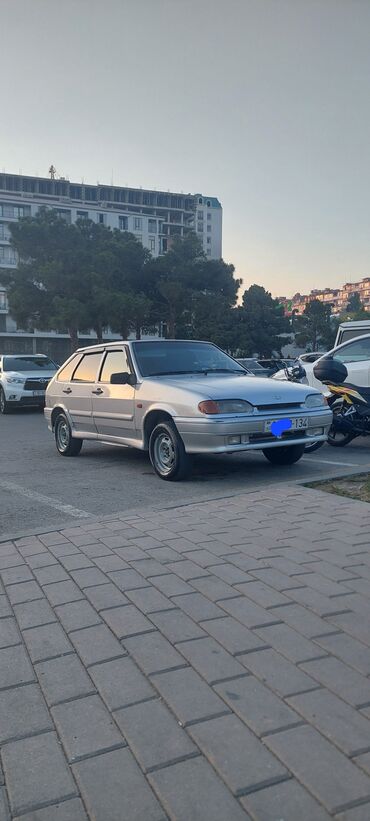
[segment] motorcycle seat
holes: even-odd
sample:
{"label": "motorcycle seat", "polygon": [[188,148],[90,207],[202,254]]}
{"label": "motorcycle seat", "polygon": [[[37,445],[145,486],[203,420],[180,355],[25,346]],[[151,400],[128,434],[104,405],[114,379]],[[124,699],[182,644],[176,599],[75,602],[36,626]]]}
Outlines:
{"label": "motorcycle seat", "polygon": [[364,387],[360,386],[347,382],[345,383],[341,383],[340,385],[336,385],[336,387],[341,387],[344,389],[351,389],[357,391],[370,405],[370,387]]}

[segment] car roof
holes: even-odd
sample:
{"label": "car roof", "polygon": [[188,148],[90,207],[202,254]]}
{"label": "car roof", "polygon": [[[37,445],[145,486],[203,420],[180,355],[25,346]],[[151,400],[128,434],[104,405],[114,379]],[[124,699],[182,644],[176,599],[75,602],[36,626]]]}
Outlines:
{"label": "car roof", "polygon": [[4,357],[15,358],[19,359],[22,358],[30,358],[28,357],[37,358],[51,358],[47,355],[45,354],[35,353],[37,354],[32,353],[26,354],[10,354],[4,353],[6,354],[0,354],[0,356]]}
{"label": "car roof", "polygon": [[218,346],[208,340],[170,339],[165,339],[161,337],[148,340],[139,340],[133,339],[129,340],[119,339],[115,341],[106,343],[104,342],[93,345],[79,348],[72,353],[79,353],[89,351],[99,351],[117,347],[117,345],[126,345],[131,346],[134,344],[140,344],[144,345],[148,344],[157,343],[163,344],[184,342],[188,344],[205,344]]}

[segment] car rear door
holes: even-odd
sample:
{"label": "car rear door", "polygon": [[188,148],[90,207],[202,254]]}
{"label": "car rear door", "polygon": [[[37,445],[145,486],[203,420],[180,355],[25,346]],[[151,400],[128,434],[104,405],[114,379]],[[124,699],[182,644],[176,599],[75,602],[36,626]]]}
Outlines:
{"label": "car rear door", "polygon": [[348,371],[348,375],[346,382],[352,383],[360,387],[370,387],[370,335],[361,339],[352,340],[333,352],[333,356],[345,365]]}
{"label": "car rear door", "polygon": [[135,388],[129,384],[110,384],[111,374],[133,373],[130,365],[126,348],[122,346],[106,352],[97,383],[95,384],[92,396],[93,417],[96,429],[99,435],[108,439],[130,439],[135,438],[134,408],[135,398]]}
{"label": "car rear door", "polygon": [[75,430],[81,433],[97,433],[93,418],[93,394],[104,351],[85,353],[76,368],[66,390],[67,405]]}

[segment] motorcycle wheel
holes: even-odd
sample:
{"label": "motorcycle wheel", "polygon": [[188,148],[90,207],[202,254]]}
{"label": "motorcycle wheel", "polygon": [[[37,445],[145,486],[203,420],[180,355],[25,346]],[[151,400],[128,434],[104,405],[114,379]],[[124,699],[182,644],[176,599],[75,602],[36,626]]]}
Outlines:
{"label": "motorcycle wheel", "polygon": [[325,441],[321,441],[317,442],[314,442],[309,444],[305,446],[305,454],[309,454],[312,453],[322,447],[325,443]]}
{"label": "motorcycle wheel", "polygon": [[[328,444],[334,447],[343,447],[350,443],[355,437],[355,435],[350,433],[344,433],[335,429],[335,420],[329,430],[328,437]],[[342,406],[341,404],[336,407],[335,404],[332,407],[334,417],[340,414],[342,410]]]}

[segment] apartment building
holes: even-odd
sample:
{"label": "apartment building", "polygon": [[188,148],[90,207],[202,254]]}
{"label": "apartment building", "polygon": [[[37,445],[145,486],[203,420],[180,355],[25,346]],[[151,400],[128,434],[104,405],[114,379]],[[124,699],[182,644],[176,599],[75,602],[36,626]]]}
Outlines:
{"label": "apartment building", "polygon": [[370,312],[370,277],[366,277],[361,280],[351,283],[347,283],[339,289],[333,289],[327,288],[322,290],[314,289],[308,294],[304,295],[297,293],[291,298],[283,297],[279,297],[280,303],[284,305],[286,313],[289,315],[293,312],[299,315],[303,313],[307,305],[315,299],[332,306],[332,315],[339,315],[344,312],[351,296],[355,293],[358,293],[365,310]]}

